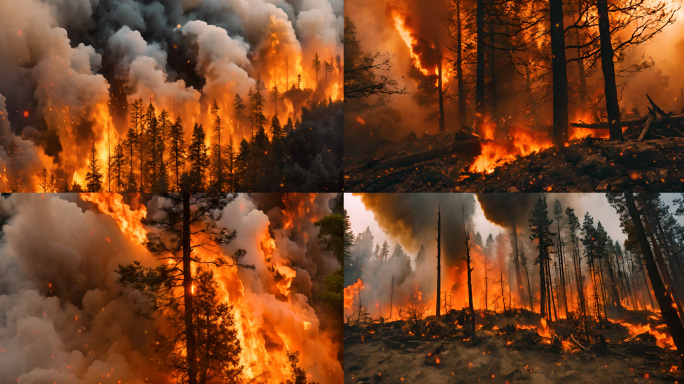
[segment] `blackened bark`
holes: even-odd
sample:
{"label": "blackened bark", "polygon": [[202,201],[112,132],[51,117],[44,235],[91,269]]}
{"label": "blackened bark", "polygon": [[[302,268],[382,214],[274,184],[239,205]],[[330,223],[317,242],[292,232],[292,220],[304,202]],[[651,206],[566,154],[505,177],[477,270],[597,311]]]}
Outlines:
{"label": "blackened bark", "polygon": [[484,0],[477,0],[476,8],[476,31],[477,37],[476,56],[476,112],[475,123],[476,131],[481,134],[484,117],[484,108],[485,68],[485,46],[484,41],[485,37],[484,28]]}
{"label": "blackened bark", "polygon": [[457,52],[456,67],[457,77],[458,99],[458,110],[459,115],[458,122],[458,131],[462,130],[466,123],[466,94],[463,81],[462,58],[462,33],[460,9],[460,0],[456,0],[456,14],[457,18],[456,22],[457,26]]}
{"label": "blackened bark", "polygon": [[637,236],[653,291],[660,308],[662,317],[668,328],[683,364],[684,364],[684,328],[675,308],[668,288],[663,284],[641,220],[640,214],[637,208],[633,195],[630,193],[625,193],[625,200],[628,211],[634,225]]}
{"label": "blackened bark", "polygon": [[189,384],[197,384],[197,363],[196,354],[197,350],[193,320],[193,294],[192,289],[193,283],[191,265],[190,221],[190,197],[189,193],[183,193],[183,228],[182,232],[183,271],[184,303],[184,319],[185,327],[186,347],[187,351],[186,356],[188,379]]}
{"label": "blackened bark", "polygon": [[611,39],[610,26],[607,0],[597,0],[597,9],[599,18],[598,23],[600,37],[602,70],[604,77],[604,88],[606,103],[606,107],[609,124],[610,140],[622,140],[622,132],[616,82],[615,72],[613,59],[614,55]]}
{"label": "blackened bark", "polygon": [[556,145],[561,145],[568,141],[568,86],[565,47],[565,34],[563,20],[563,16],[562,0],[550,0],[551,43],[552,57],[553,91],[553,137]]}

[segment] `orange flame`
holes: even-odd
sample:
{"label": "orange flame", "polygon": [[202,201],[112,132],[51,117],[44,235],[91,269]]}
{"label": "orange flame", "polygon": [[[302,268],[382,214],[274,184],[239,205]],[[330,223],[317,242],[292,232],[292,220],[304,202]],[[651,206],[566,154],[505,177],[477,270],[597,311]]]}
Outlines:
{"label": "orange flame", "polygon": [[355,295],[359,293],[364,287],[363,282],[359,279],[355,283],[344,288],[344,307],[350,309],[352,308],[354,300]]}

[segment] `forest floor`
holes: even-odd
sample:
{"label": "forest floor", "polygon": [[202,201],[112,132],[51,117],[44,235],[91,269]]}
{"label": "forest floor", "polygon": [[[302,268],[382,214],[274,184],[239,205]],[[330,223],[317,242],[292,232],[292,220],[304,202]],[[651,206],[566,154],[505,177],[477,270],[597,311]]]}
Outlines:
{"label": "forest floor", "polygon": [[439,191],[482,192],[600,192],[634,190],[655,191],[661,192],[680,191],[684,178],[684,137],[652,137],[640,142],[633,139],[627,130],[625,141],[611,141],[589,137],[570,141],[564,148],[552,147],[497,167],[492,173],[473,173],[468,170],[480,150],[471,146],[462,146],[447,153],[436,152],[425,156],[416,156],[458,141],[452,138],[453,134],[431,135],[426,134],[419,138],[413,134],[400,141],[376,141],[372,156],[346,157],[345,190],[351,192],[435,192]]}
{"label": "forest floor", "polygon": [[[548,329],[559,337],[553,338],[541,337],[539,329],[539,315],[526,311],[516,311],[506,314],[476,312],[477,339],[473,342],[466,338],[460,326],[451,326],[452,319],[458,323],[454,311],[436,322],[434,316],[422,321],[419,333],[409,335],[405,321],[390,322],[383,324],[376,323],[362,327],[345,325],[345,383],[355,384],[372,383],[470,383],[475,382],[514,383],[518,382],[533,383],[671,383],[684,382],[681,363],[674,351],[657,347],[655,338],[647,333],[633,337],[621,323],[610,323],[600,332],[606,342],[590,345],[586,342],[581,342],[587,350],[580,349],[569,337],[569,324],[550,324]],[[655,317],[647,314],[632,312],[623,321],[646,323]]]}

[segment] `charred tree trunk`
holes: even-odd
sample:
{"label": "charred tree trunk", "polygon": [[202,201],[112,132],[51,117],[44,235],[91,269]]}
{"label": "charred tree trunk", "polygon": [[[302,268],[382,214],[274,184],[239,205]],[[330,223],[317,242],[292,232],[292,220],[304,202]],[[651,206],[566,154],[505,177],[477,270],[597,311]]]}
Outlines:
{"label": "charred tree trunk", "polygon": [[524,298],[522,278],[520,269],[519,252],[518,248],[517,229],[515,222],[513,224],[514,252],[515,252],[514,257],[514,262],[516,281],[518,294],[521,301],[523,307],[525,307],[525,302]]}
{"label": "charred tree trunk", "polygon": [[[465,215],[463,212],[464,220],[464,231],[465,235],[466,255],[465,259],[467,268],[467,275],[468,293],[470,314],[470,318],[469,325],[471,338],[473,341],[476,337],[475,328],[475,318],[473,301],[472,286],[472,279],[471,272],[474,270],[471,267],[470,249],[469,240],[469,235],[466,231],[465,226]],[[463,211],[464,213],[464,206]]]}
{"label": "charred tree trunk", "polygon": [[606,261],[611,286],[612,304],[615,308],[622,308],[622,306],[619,292],[617,288],[617,282],[615,278],[614,273],[610,259],[609,257]]}
{"label": "charred tree trunk", "polygon": [[621,124],[614,64],[613,60],[614,54],[611,39],[610,25],[607,0],[597,0],[598,22],[600,37],[602,70],[604,77],[604,89],[606,101],[606,108],[608,117],[610,136],[610,140],[622,140],[622,131]]}
{"label": "charred tree trunk", "polygon": [[554,310],[551,312],[549,309],[549,317],[551,320],[551,313],[553,316],[555,322],[558,319],[556,309],[556,301],[554,297],[553,282],[552,275],[550,271],[550,256],[546,261],[546,273],[547,277],[548,293],[549,308]]}
{"label": "charred tree trunk", "polygon": [[568,316],[568,309],[566,288],[565,273],[564,257],[563,252],[564,252],[562,239],[561,235],[561,231],[560,222],[557,222],[558,238],[558,251],[560,275],[560,281],[562,286],[562,290],[566,319]]}
{"label": "charred tree trunk", "polygon": [[[583,112],[586,107],[587,87],[586,72],[584,67],[584,63],[581,52],[580,48],[582,40],[580,34],[580,29],[576,27],[575,32],[575,40],[577,48],[576,50],[578,71],[579,83],[578,95],[579,103],[579,107]],[[578,14],[581,13],[581,0],[578,0],[577,5],[577,10]]]}
{"label": "charred tree trunk", "polygon": [[462,130],[466,123],[466,94],[463,81],[462,58],[462,33],[460,9],[460,0],[456,0],[456,4],[457,44],[456,72],[457,76],[458,100],[458,111],[459,115],[458,122],[458,131]]}
{"label": "charred tree trunk", "polygon": [[484,257],[484,271],[485,291],[485,311],[489,310],[488,309],[488,287],[487,268],[487,253],[485,250]]}
{"label": "charred tree trunk", "polygon": [[552,57],[553,91],[553,136],[555,144],[559,146],[568,141],[568,86],[565,47],[565,33],[563,19],[563,13],[562,0],[550,0],[551,43]]}
{"label": "charred tree trunk", "polygon": [[440,315],[440,307],[441,303],[440,299],[441,291],[441,210],[438,210],[438,224],[437,229],[438,233],[437,240],[437,284],[436,307],[436,315],[439,319]]}
{"label": "charred tree trunk", "polygon": [[546,317],[546,299],[547,301],[546,293],[546,289],[545,266],[545,260],[544,253],[541,247],[540,248],[539,272],[540,276],[540,313],[541,317]]}
{"label": "charred tree trunk", "polygon": [[443,86],[442,76],[443,72],[442,59],[440,55],[438,58],[438,65],[437,69],[438,75],[438,91],[439,113],[439,131],[443,133],[446,129],[445,122],[444,99]]}
{"label": "charred tree trunk", "polygon": [[661,273],[661,277],[666,289],[668,289],[672,297],[673,302],[678,313],[680,318],[684,318],[684,312],[682,312],[681,302],[678,297],[676,290],[671,288],[674,288],[669,270],[665,264],[659,245],[655,238],[654,234],[647,221],[645,226],[647,233],[648,237],[650,237],[653,248],[655,260],[657,265],[660,269]]}
{"label": "charred tree trunk", "polygon": [[683,364],[684,362],[684,328],[680,319],[676,311],[668,288],[663,284],[646,235],[634,198],[631,192],[625,193],[625,199],[628,211],[634,225],[638,241],[643,254],[650,281],[661,310],[661,314],[676,347]]}
{"label": "charred tree trunk", "polygon": [[491,97],[490,104],[490,109],[492,122],[496,123],[498,119],[498,105],[497,82],[497,75],[496,71],[497,67],[496,62],[495,37],[495,33],[492,26],[492,29],[489,33],[489,42],[490,46],[489,51],[489,68],[490,78],[489,85],[490,85],[489,89]]}
{"label": "charred tree trunk", "polygon": [[600,283],[600,289],[601,295],[604,311],[604,316],[607,321],[608,317],[606,299],[606,293],[604,280],[604,276],[602,268],[602,264],[603,260],[599,259],[598,267],[599,271]]}
{"label": "charred tree trunk", "polygon": [[193,283],[191,262],[190,215],[190,193],[183,193],[183,228],[182,235],[183,257],[182,261],[183,265],[184,308],[184,318],[186,345],[187,352],[186,357],[188,380],[188,384],[197,384],[197,349],[195,337],[195,332],[193,320]]}
{"label": "charred tree trunk", "polygon": [[393,297],[394,279],[394,275],[392,275],[391,282],[390,301],[390,308],[389,319],[390,321],[392,317],[393,303]]}
{"label": "charred tree trunk", "polygon": [[484,108],[485,68],[485,46],[484,41],[485,37],[484,28],[484,0],[477,0],[476,5],[476,37],[477,43],[476,48],[477,52],[476,53],[476,103],[475,126],[477,133],[482,134],[482,126],[484,119]]}

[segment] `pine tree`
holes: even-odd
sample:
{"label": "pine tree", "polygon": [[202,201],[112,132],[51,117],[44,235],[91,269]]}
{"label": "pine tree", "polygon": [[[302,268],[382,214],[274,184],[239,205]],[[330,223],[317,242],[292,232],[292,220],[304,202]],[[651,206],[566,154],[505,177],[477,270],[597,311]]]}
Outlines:
{"label": "pine tree", "polygon": [[[164,313],[176,331],[166,336],[161,332],[160,352],[162,359],[177,376],[190,384],[208,383],[210,376],[229,381],[223,374],[239,375],[239,367],[235,365],[238,351],[234,340],[233,325],[227,308],[215,305],[215,287],[211,281],[211,275],[202,276],[202,266],[213,266],[217,268],[237,266],[253,269],[253,265],[244,265],[239,262],[245,255],[243,248],[226,257],[217,252],[236,238],[238,232],[218,226],[224,207],[235,199],[236,195],[210,195],[171,194],[166,197],[170,204],[165,204],[155,217],[145,219],[144,224],[154,229],[148,232],[146,248],[158,258],[160,265],[154,268],[144,267],[138,262],[124,266],[120,265],[117,270],[120,284],[139,291],[147,300],[149,310]],[[201,259],[194,250],[198,247],[215,249],[207,259]],[[200,283],[202,292],[193,290],[195,280]],[[208,330],[216,332],[209,336]],[[211,356],[215,351],[220,354]],[[170,358],[166,358],[174,351]]]}
{"label": "pine tree", "polygon": [[551,294],[548,288],[550,276],[548,272],[549,254],[548,248],[552,245],[553,234],[550,230],[551,221],[548,216],[548,209],[545,197],[539,196],[535,202],[533,210],[530,216],[529,221],[531,231],[530,240],[537,240],[538,257],[535,260],[535,264],[539,264],[540,288],[540,313],[542,317],[550,317],[550,309],[549,300],[546,296]]}
{"label": "pine tree", "polygon": [[16,160],[18,157],[19,148],[15,141],[13,136],[7,149],[7,153],[10,160],[9,179],[9,192],[18,192],[19,186],[18,173],[16,169]]}
{"label": "pine tree", "polygon": [[143,112],[142,99],[140,98],[133,101],[130,106],[130,112],[131,124],[127,133],[124,145],[126,148],[126,162],[129,166],[129,171],[127,183],[128,192],[133,192],[137,190],[134,169],[136,154],[136,149],[140,146],[139,142],[144,138],[141,133],[143,122]]}
{"label": "pine tree", "polygon": [[253,188],[253,184],[250,183],[248,179],[248,170],[250,167],[250,159],[252,158],[251,149],[249,144],[246,139],[243,138],[240,144],[236,158],[235,163],[235,181],[236,189],[246,190],[249,191]]}
{"label": "pine tree", "polygon": [[213,141],[212,154],[212,162],[214,178],[214,184],[211,189],[218,192],[224,191],[225,183],[225,162],[222,150],[223,150],[222,143],[222,122],[219,114],[220,108],[215,100],[212,107],[212,113],[214,116]]}
{"label": "pine tree", "polygon": [[243,124],[245,119],[245,115],[246,107],[242,98],[237,92],[234,97],[233,108],[234,118],[236,131],[240,130],[241,137],[245,137],[244,132]]}
{"label": "pine tree", "polygon": [[315,71],[316,89],[318,89],[318,74],[321,67],[321,62],[319,54],[316,52],[313,58],[311,63],[312,67]]}
{"label": "pine tree", "polygon": [[124,176],[124,172],[126,158],[124,153],[125,149],[120,141],[115,147],[113,156],[112,161],[112,169],[113,177],[115,181],[116,191],[120,193],[125,189]]}
{"label": "pine tree", "polygon": [[88,192],[102,192],[102,182],[103,176],[100,170],[97,159],[97,152],[95,147],[95,143],[93,141],[91,148],[89,156],[88,165],[88,171],[85,177],[87,183],[86,188]]}
{"label": "pine tree", "polygon": [[232,137],[232,135],[229,139],[228,144],[226,148],[226,176],[227,186],[226,191],[233,192],[237,190],[236,185],[236,170],[235,161],[236,155]]}
{"label": "pine tree", "polygon": [[204,182],[209,160],[207,152],[208,152],[205,141],[206,135],[201,125],[195,124],[192,135],[190,145],[188,149],[188,161],[190,162],[189,179],[188,191],[204,191]]}
{"label": "pine tree", "polygon": [[186,153],[184,131],[181,117],[178,116],[175,123],[171,126],[169,134],[169,153],[171,170],[172,170],[175,183],[174,188],[175,191],[180,191],[181,187],[181,176],[184,170],[184,164]]}

